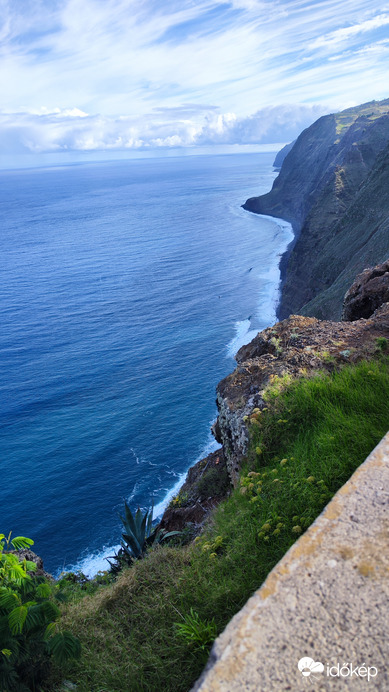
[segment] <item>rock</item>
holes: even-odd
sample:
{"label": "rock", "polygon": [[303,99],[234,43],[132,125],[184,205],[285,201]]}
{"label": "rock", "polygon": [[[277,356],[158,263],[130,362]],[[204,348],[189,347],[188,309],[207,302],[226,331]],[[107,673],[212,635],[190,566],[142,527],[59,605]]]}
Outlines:
{"label": "rock", "polygon": [[383,304],[389,302],[389,260],[371,269],[366,269],[360,274],[357,277],[345,296],[343,307],[342,320],[347,321],[354,321],[363,318],[368,318]]}
{"label": "rock", "polygon": [[16,551],[9,551],[17,555],[20,561],[25,560],[36,563],[37,567],[36,571],[28,573],[34,576],[42,576],[50,580],[53,579],[52,575],[45,571],[42,558],[35,553],[29,549],[23,549]]}
{"label": "rock", "polygon": [[164,513],[159,527],[165,531],[181,531],[190,524],[192,524],[195,531],[200,528],[211,511],[216,507],[220,500],[217,498],[211,498],[187,507],[180,507],[176,508],[172,507],[168,507]]}
{"label": "rock", "polygon": [[198,462],[189,469],[186,479],[175,498],[171,501],[170,505],[165,511],[160,523],[160,528],[167,531],[177,530],[181,531],[187,524],[192,524],[195,531],[199,530],[210,513],[229,492],[231,488],[223,449],[219,449]]}
{"label": "rock", "polygon": [[219,438],[222,442],[228,472],[234,485],[237,481],[243,458],[248,449],[251,414],[255,408],[262,409],[266,406],[266,399],[269,388],[275,384],[281,386],[294,378],[310,375],[318,371],[332,371],[337,367],[373,356],[377,349],[377,337],[389,339],[389,303],[385,303],[368,319],[363,319],[352,322],[339,322],[325,321],[310,317],[294,315],[259,333],[247,346],[243,346],[236,355],[237,365],[235,371],[222,380],[217,387],[218,424]]}
{"label": "rock", "polygon": [[59,692],[69,692],[75,690],[77,690],[77,685],[68,680],[64,680],[62,683],[61,691]]}
{"label": "rock", "polygon": [[216,441],[220,444],[222,443],[221,437],[221,433],[218,420],[216,420],[216,422],[212,425],[211,430],[212,433]]}

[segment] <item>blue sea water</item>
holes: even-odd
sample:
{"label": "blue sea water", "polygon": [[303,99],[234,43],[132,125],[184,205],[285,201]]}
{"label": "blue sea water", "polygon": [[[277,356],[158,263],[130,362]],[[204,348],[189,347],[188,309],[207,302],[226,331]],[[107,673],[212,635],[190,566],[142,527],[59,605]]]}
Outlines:
{"label": "blue sea water", "polygon": [[247,197],[269,190],[275,175],[272,166],[273,154],[237,154],[233,155],[153,159],[0,172],[1,263],[0,304],[2,319],[0,338],[0,531],[31,536],[47,570],[57,574],[63,569],[81,568],[90,574],[108,565],[103,559],[119,544],[121,524],[118,515],[126,498],[133,507],[155,505],[157,515],[182,481],[187,468],[216,446],[209,429],[216,416],[215,386],[234,366],[233,354],[259,330],[274,322],[279,282],[278,261],[292,235],[288,223],[250,214],[239,207]]}

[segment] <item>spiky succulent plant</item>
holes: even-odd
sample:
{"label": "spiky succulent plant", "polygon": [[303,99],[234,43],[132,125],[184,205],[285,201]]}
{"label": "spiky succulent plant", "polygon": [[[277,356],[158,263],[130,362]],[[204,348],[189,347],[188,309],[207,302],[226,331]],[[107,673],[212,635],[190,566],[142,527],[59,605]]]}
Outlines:
{"label": "spiky succulent plant", "polygon": [[124,531],[122,535],[121,548],[115,558],[119,566],[110,564],[114,569],[120,569],[120,563],[124,560],[128,564],[132,564],[135,560],[143,558],[148,548],[155,543],[160,543],[165,540],[174,536],[182,534],[178,531],[173,531],[165,533],[157,526],[153,527],[153,507],[147,509],[144,514],[139,507],[134,515],[125,501],[125,516],[119,515],[124,527]]}

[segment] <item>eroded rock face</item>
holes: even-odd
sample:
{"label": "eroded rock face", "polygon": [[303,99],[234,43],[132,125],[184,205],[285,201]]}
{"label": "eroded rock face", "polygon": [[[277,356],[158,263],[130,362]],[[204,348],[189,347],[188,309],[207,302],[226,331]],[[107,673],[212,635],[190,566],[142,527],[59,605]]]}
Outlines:
{"label": "eroded rock face", "polygon": [[342,320],[349,321],[354,321],[363,318],[369,318],[374,312],[378,308],[383,304],[389,302],[389,260],[373,268],[365,269],[356,279],[346,294],[343,306]]}
{"label": "eroded rock face", "polygon": [[250,344],[241,348],[236,355],[237,369],[221,381],[217,388],[217,404],[219,412],[217,428],[219,439],[222,442],[228,471],[234,485],[237,480],[243,457],[247,451],[249,439],[249,424],[245,417],[250,415],[255,407],[261,409],[266,406],[266,391],[271,384],[282,383],[282,379],[306,376],[317,371],[331,371],[345,363],[352,363],[372,356],[377,350],[377,337],[389,338],[389,302],[381,307],[368,319],[362,319],[352,322],[341,322],[323,321],[315,318],[294,315],[259,333]]}
{"label": "eroded rock face", "polygon": [[223,449],[219,449],[198,462],[189,469],[186,479],[177,496],[172,501],[171,505],[165,511],[160,523],[160,528],[166,531],[177,530],[181,531],[186,525],[191,524],[194,532],[200,531],[206,519],[212,510],[229,492],[231,488]]}

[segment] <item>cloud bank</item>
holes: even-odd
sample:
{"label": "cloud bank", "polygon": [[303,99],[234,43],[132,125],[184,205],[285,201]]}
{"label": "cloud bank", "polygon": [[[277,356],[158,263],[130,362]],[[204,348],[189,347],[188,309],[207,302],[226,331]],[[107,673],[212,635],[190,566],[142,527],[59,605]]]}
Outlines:
{"label": "cloud bank", "polygon": [[114,117],[89,115],[76,108],[49,112],[12,114],[0,113],[0,149],[7,153],[34,153],[70,151],[123,150],[139,150],[161,148],[202,146],[220,144],[261,144],[291,141],[306,127],[327,111],[322,105],[289,105],[264,108],[249,116],[240,118],[234,113],[219,114],[216,108],[209,107],[202,108],[189,105],[174,109],[162,109],[141,118],[133,118],[128,116]]}
{"label": "cloud bank", "polygon": [[47,0],[0,0],[0,143],[3,153],[142,149],[221,144],[248,144],[290,140],[322,113],[374,99],[386,98],[389,61],[389,5],[373,6],[370,0],[251,0]]}

